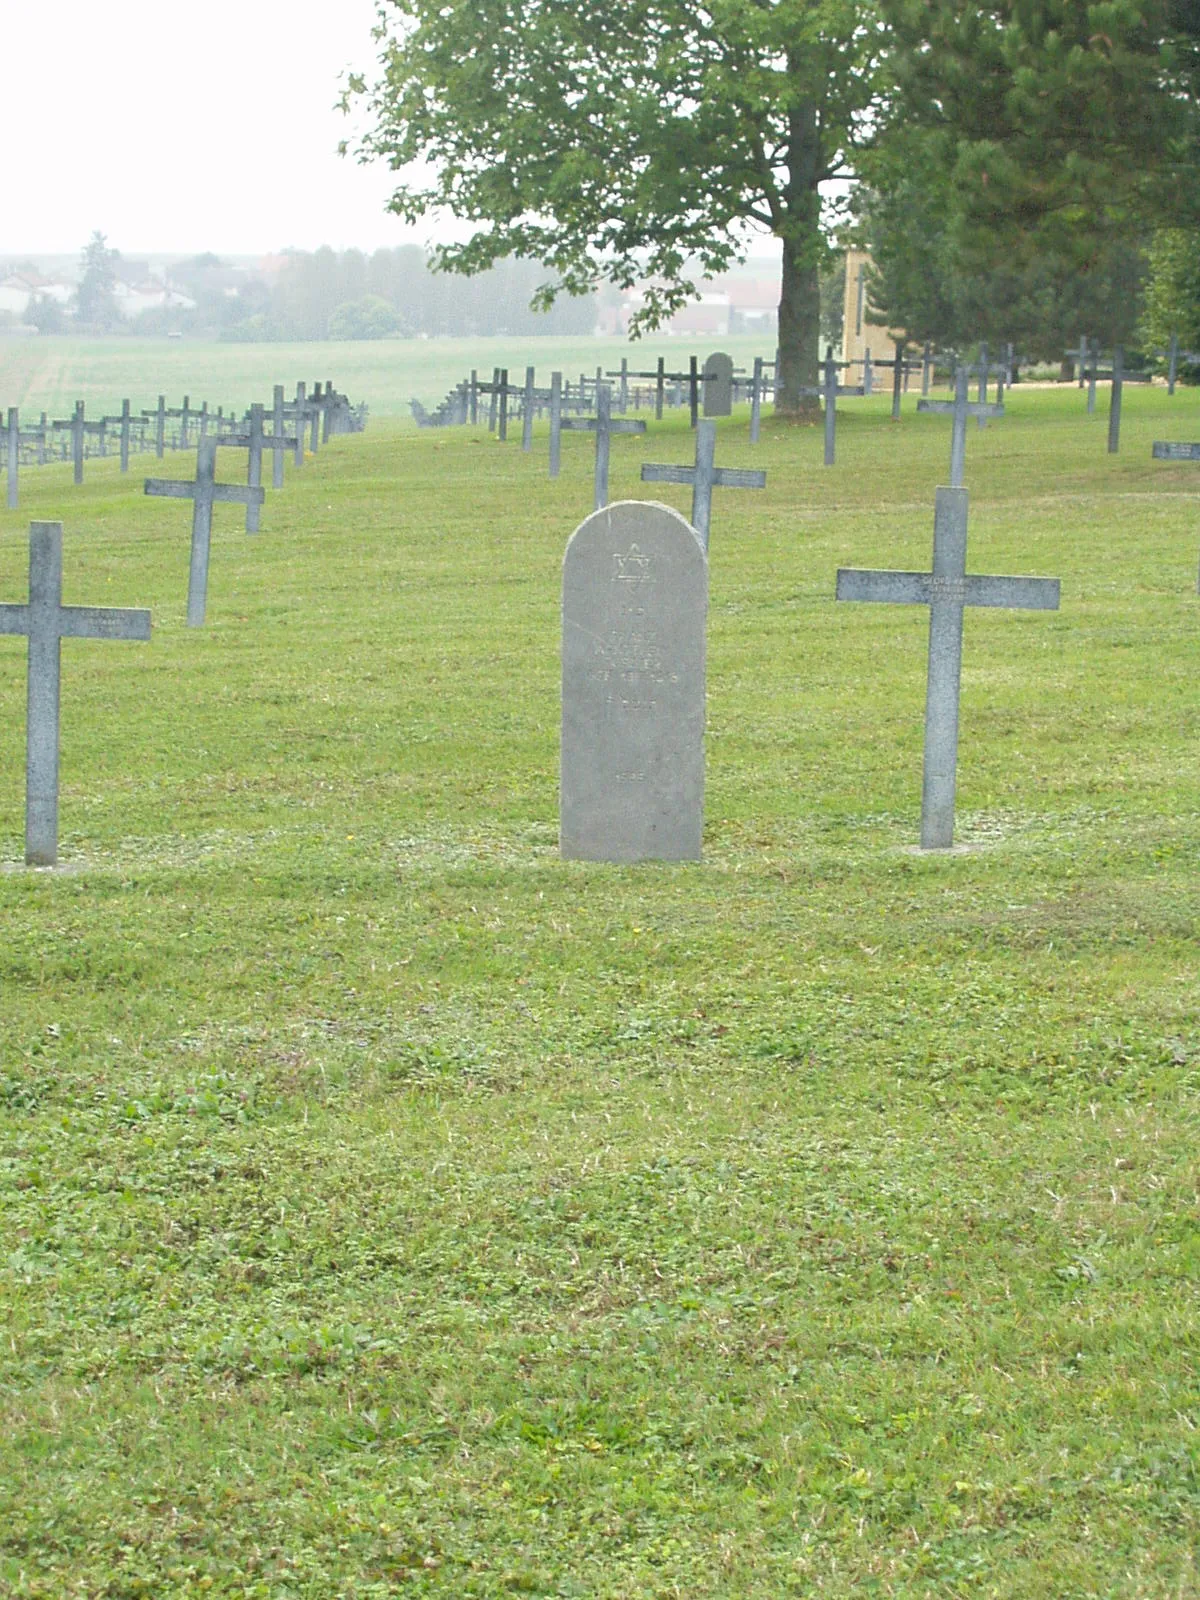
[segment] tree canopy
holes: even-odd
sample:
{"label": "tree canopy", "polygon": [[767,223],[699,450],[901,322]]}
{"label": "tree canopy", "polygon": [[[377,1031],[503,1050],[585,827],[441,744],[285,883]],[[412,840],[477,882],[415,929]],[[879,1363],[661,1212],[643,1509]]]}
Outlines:
{"label": "tree canopy", "polygon": [[83,323],[101,329],[114,326],[120,319],[114,292],[116,284],[115,264],[120,258],[120,252],[108,246],[105,234],[95,231],[83,251],[81,258],[82,273],[76,293],[76,303],[79,320]]}
{"label": "tree canopy", "polygon": [[555,0],[390,0],[382,9],[380,75],[352,79],[346,101],[366,96],[373,123],[357,154],[387,161],[400,176],[390,208],[410,221],[442,208],[478,226],[468,240],[439,248],[439,265],[472,273],[512,254],[539,260],[551,273],[539,290],[541,301],[592,289],[600,282],[649,285],[634,331],[650,329],[693,296],[698,276],[720,272],[744,251],[748,229],[769,230],[784,246],[779,331],[782,399],[787,409],[801,408],[800,386],[816,383],[820,316],[818,272],[827,248],[822,228],[822,186],[852,173],[854,158],[878,112],[881,26],[876,6],[863,0],[643,0]]}
{"label": "tree canopy", "polygon": [[444,210],[474,226],[470,237],[437,250],[438,266],[474,273],[511,254],[544,263],[540,302],[610,284],[650,284],[634,332],[654,327],[694,295],[698,278],[720,272],[745,251],[749,229],[768,229],[783,245],[779,316],[780,398],[784,411],[803,411],[802,390],[817,380],[820,266],[827,248],[830,185],[861,178],[865,237],[879,263],[873,299],[882,315],[915,337],[1001,336],[1034,338],[1048,350],[1081,321],[1126,338],[1137,301],[1141,246],[1160,225],[1195,226],[1200,0],[643,0],[382,0],[379,72],[352,78],[344,102],[366,104],[371,126],[356,148],[361,160],[386,160],[398,176],[390,208],[410,221]]}

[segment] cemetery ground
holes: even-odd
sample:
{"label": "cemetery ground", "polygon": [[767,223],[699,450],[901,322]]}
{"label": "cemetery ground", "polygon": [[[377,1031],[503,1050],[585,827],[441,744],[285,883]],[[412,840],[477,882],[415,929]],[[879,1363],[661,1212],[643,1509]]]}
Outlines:
{"label": "cemetery ground", "polygon": [[[184,628],[188,517],[98,460],[78,491],[66,464],[26,473],[20,513],[0,513],[0,600],[24,600],[30,519],[63,519],[67,601],[153,608],[151,644],[63,643],[61,870],[28,872],[22,862],[24,640],[0,639],[0,1595],[52,1597],[697,1596],[1180,1597],[1200,1593],[1197,860],[1200,855],[1200,478],[1194,463],[1150,461],[1151,440],[1200,438],[1200,393],[1128,392],[1120,455],[1075,389],[1014,395],[1007,418],[968,435],[969,571],[1061,576],[1061,612],[967,612],[956,852],[917,854],[927,611],[833,602],[838,565],[928,568],[935,485],[946,482],[950,425],[934,416],[888,421],[889,397],[839,406],[838,467],[821,467],[822,430],[776,430],[750,448],[744,411],[718,428],[718,462],[768,469],[764,493],[715,495],[711,551],[705,859],[688,866],[563,864],[557,857],[559,583],[565,541],[591,508],[591,439],[565,436],[561,478],[546,480],[544,424],[531,456],[469,428],[422,434],[387,423],[335,440],[267,500],[256,539],[235,507],[217,509],[206,629]],[[687,511],[688,490],[639,484],[640,461],[691,460],[685,418],[613,442],[613,498],[656,495]]]}

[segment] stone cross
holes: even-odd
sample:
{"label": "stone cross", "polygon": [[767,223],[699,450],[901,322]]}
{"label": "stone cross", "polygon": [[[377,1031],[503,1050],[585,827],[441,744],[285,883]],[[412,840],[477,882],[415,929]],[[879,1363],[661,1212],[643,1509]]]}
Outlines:
{"label": "stone cross", "polygon": [[749,439],[751,443],[758,443],[760,434],[761,406],[764,384],[764,359],[757,356],[754,360],[751,382],[751,410],[749,430]]}
{"label": "stone cross", "polygon": [[[1163,460],[1183,460],[1200,461],[1200,443],[1184,443],[1155,441],[1152,446],[1152,459]],[[1197,593],[1200,593],[1200,574],[1197,576]]]}
{"label": "stone cross", "polygon": [[8,408],[7,424],[4,430],[7,479],[6,492],[7,510],[17,510],[19,503],[19,470],[20,444],[33,443],[39,447],[39,455],[44,447],[45,433],[43,428],[21,431],[19,423],[19,412],[17,408]]}
{"label": "stone cross", "polygon": [[313,455],[317,454],[321,441],[321,423],[323,408],[321,383],[318,381],[313,384],[310,398],[307,404],[307,411],[310,422],[309,448]]}
{"label": "stone cross", "polygon": [[1099,360],[1100,362],[1100,344],[1099,339],[1091,342],[1087,365],[1087,412],[1090,416],[1095,413]]}
{"label": "stone cross", "polygon": [[608,385],[600,384],[596,392],[596,416],[589,417],[559,418],[559,429],[571,431],[590,431],[596,434],[596,442],[594,507],[597,512],[608,503],[608,488],[611,435],[615,433],[642,434],[646,432],[646,423],[641,420],[614,420],[611,415],[611,391]]}
{"label": "stone cross", "polygon": [[179,419],[180,425],[178,437],[178,447],[184,449],[189,448],[189,420],[193,414],[190,408],[190,397],[186,394],[183,398],[182,407],[177,409],[168,408],[165,413],[167,417]]}
{"label": "stone cross", "polygon": [[961,364],[956,371],[956,392],[954,402],[918,400],[917,411],[952,415],[951,487],[962,487],[965,465],[966,424],[968,415],[978,415],[983,412],[990,417],[1004,416],[1004,406],[994,404],[972,404],[968,397],[968,369]]}
{"label": "stone cross", "polygon": [[[281,463],[282,450],[295,447],[296,439],[279,434],[266,435],[264,426],[265,408],[260,402],[250,406],[247,428],[227,434],[220,439],[220,444],[248,450],[248,485],[251,490],[260,489],[262,480],[262,459],[264,449],[270,449]],[[261,496],[257,499],[249,499],[246,503],[245,529],[247,533],[257,533],[260,529],[259,511],[263,501]]]}
{"label": "stone cross", "polygon": [[159,459],[163,458],[165,447],[165,431],[166,411],[165,396],[159,395],[156,411],[143,411],[142,416],[155,422],[155,449],[156,455]]}
{"label": "stone cross", "polygon": [[707,559],[690,524],[676,511],[655,503],[624,501],[605,506],[585,520],[570,539],[563,565],[560,847],[564,859],[622,862],[645,860],[694,860],[700,858],[703,821]]}
{"label": "stone cross", "polygon": [[563,391],[563,380],[561,371],[553,371],[551,377],[549,407],[550,429],[550,449],[549,476],[556,479],[559,475],[561,464],[561,434]]}
{"label": "stone cross", "polygon": [[665,362],[664,357],[658,357],[656,369],[652,371],[648,370],[633,372],[626,374],[635,379],[653,379],[655,383],[655,420],[661,420],[663,413],[666,377]]}
{"label": "stone cross", "polygon": [[997,404],[1002,403],[1002,386],[1007,369],[1004,365],[989,362],[989,350],[987,342],[980,343],[978,360],[970,370],[978,379],[978,403],[975,412],[978,428],[985,428],[990,413],[987,409],[987,392],[989,375],[997,374],[998,382]]}
{"label": "stone cross", "polygon": [[631,376],[638,376],[630,372],[628,359],[623,356],[619,369],[608,369],[603,373],[605,377],[618,379],[616,410],[621,414],[627,413],[629,406],[629,380]]}
{"label": "stone cross", "polygon": [[27,699],[27,746],[25,864],[35,866],[53,866],[57,860],[61,639],[70,638],[150,640],[152,614],[147,610],[62,606],[62,523],[34,522],[30,528],[29,599],[27,604],[0,604],[0,634],[22,635],[28,638]]}
{"label": "stone cross", "polygon": [[247,505],[253,500],[261,505],[265,495],[264,489],[215,483],[217,441],[214,437],[201,442],[198,450],[197,473],[195,482],[159,479],[145,479],[144,490],[145,495],[193,499],[193,520],[186,624],[190,627],[203,627],[205,618],[213,507],[215,502],[234,502]]}
{"label": "stone cross", "polygon": [[703,414],[706,418],[730,416],[732,412],[733,386],[733,360],[726,352],[715,352],[705,359],[703,370]]}
{"label": "stone cross", "polygon": [[302,466],[304,462],[304,439],[308,414],[308,402],[306,398],[306,383],[298,382],[296,388],[296,396],[293,409],[297,434],[294,462],[296,466]]}
{"label": "stone cross", "polygon": [[966,575],[968,495],[964,488],[937,488],[932,572],[838,569],[836,600],[929,605],[930,616],[921,832],[922,849],[949,849],[953,842],[954,814],[964,607],[976,606],[1058,610],[1060,594],[1060,580],[1034,577],[1002,577]]}
{"label": "stone cross", "polygon": [[52,428],[57,431],[70,431],[71,439],[74,484],[79,485],[83,483],[84,440],[86,432],[101,433],[105,427],[102,421],[84,421],[85,403],[81,400],[76,403],[73,417],[68,420],[57,420],[52,423]]}
{"label": "stone cross", "polygon": [[824,413],[824,465],[828,467],[835,465],[836,455],[836,401],[839,396],[863,396],[866,390],[860,385],[841,385],[838,380],[839,364],[834,361],[830,346],[823,367],[823,380],[820,387],[802,386],[798,392],[803,396],[822,398]]}
{"label": "stone cross", "polygon": [[715,464],[716,427],[712,421],[701,421],[697,429],[695,463],[692,467],[651,464],[643,464],[640,478],[644,482],[662,482],[691,485],[693,489],[691,524],[698,534],[703,549],[707,552],[709,547],[712,495],[714,487],[761,489],[766,488],[766,472],[753,470],[717,468]]}
{"label": "stone cross", "polygon": [[128,473],[132,422],[129,399],[122,401],[122,410],[120,415],[102,417],[102,423],[106,426],[120,426],[120,470],[122,474]]}
{"label": "stone cross", "polygon": [[285,406],[284,389],[282,385],[274,385],[273,392],[272,427],[274,441],[272,445],[272,488],[279,491],[284,485],[284,450],[290,446],[294,452],[299,441],[298,434],[290,438],[285,437]]}
{"label": "stone cross", "polygon": [[525,372],[525,382],[523,394],[522,435],[522,451],[528,454],[532,449],[533,427],[536,396],[535,386],[536,368],[528,365]]}
{"label": "stone cross", "polygon": [[1081,389],[1084,387],[1089,347],[1088,335],[1082,335],[1078,348],[1068,348],[1064,353],[1067,358],[1077,364],[1077,387]]}
{"label": "stone cross", "polygon": [[18,508],[19,450],[20,440],[19,413],[17,408],[9,408],[7,416],[6,439],[6,466],[7,478],[6,491],[7,509],[14,510]]}

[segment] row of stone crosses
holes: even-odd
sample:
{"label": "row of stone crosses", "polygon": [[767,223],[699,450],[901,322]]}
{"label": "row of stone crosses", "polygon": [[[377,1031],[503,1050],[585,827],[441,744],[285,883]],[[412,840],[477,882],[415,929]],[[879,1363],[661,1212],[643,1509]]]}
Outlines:
{"label": "row of stone crosses", "polygon": [[[558,433],[574,425],[596,436],[595,510],[571,538],[563,568],[561,846],[564,857],[613,861],[699,858],[703,808],[704,660],[712,490],[717,487],[765,488],[766,473],[715,468],[715,421],[698,421],[694,465],[643,464],[642,481],[692,485],[692,522],[655,502],[608,502],[609,439],[613,432],[645,432],[645,422],[613,419],[609,385],[597,384],[593,417],[562,417],[552,435],[551,472],[557,472]],[[963,616],[965,606],[1058,609],[1060,585],[1056,579],[984,577],[966,574],[968,499],[963,483],[968,416],[982,426],[1005,411],[1002,402],[987,402],[987,381],[993,373],[984,350],[977,366],[981,398],[969,401],[970,368],[959,364],[953,402],[922,400],[920,409],[952,414],[950,486],[938,489],[930,572],[838,570],[836,599],[928,605],[930,612],[921,845],[946,850],[953,841]],[[0,607],[0,631],[29,637],[26,863],[52,866],[57,850],[58,664],[61,637],[149,638],[149,614],[61,606],[61,524],[32,526],[29,603]],[[187,623],[204,623],[212,507],[217,499],[245,503],[248,533],[258,527],[262,450],[273,450],[277,485],[286,448],[303,460],[303,432],[266,434],[262,406],[251,408],[245,435],[200,438],[195,482],[147,479],[145,492],[194,500]],[[215,449],[226,442],[248,448],[251,462],[247,487],[215,484]],[[825,372],[827,462],[831,462],[838,366],[829,358]],[[714,416],[723,414],[732,364],[726,356],[709,373]],[[1200,459],[1200,445],[1155,443],[1156,459]],[[1120,352],[1113,373],[1119,417]]]}
{"label": "row of stone crosses", "polygon": [[[555,372],[548,388],[538,386],[534,366],[526,366],[523,384],[510,382],[508,368],[493,367],[491,381],[482,380],[477,369],[451,389],[433,413],[415,399],[410,402],[414,418],[420,427],[485,424],[505,442],[510,421],[522,420],[522,448],[531,449],[533,420],[549,416],[553,434],[555,418],[596,408],[602,388],[611,388],[610,409],[621,415],[651,410],[658,421],[666,410],[687,406],[694,429],[702,410],[705,417],[730,415],[733,404],[749,402],[751,443],[758,440],[762,404],[773,398],[779,359],[755,358],[749,375],[724,352],[715,352],[701,365],[697,356],[690,356],[687,370],[669,371],[662,356],[654,369],[633,370],[625,357],[617,369],[596,368],[594,374],[580,373],[576,383]],[[920,358],[907,354],[904,345],[897,345],[895,359],[873,359],[869,348],[861,361],[834,363],[841,373],[851,366],[861,367],[861,381],[850,386],[838,379],[838,393],[872,396],[880,369],[892,369],[894,391],[907,394],[911,377],[920,371],[922,396],[927,396],[941,364],[949,360],[952,383],[958,358],[939,356],[928,342]],[[1011,378],[1015,358],[1013,345],[1008,345],[1006,361],[989,369]],[[823,397],[824,386],[804,392]],[[834,362],[831,346],[824,365]]]}
{"label": "row of stone crosses", "polygon": [[[43,411],[37,423],[22,423],[18,407],[0,410],[0,468],[7,478],[6,503],[9,510],[18,509],[20,469],[24,466],[43,466],[56,460],[72,460],[75,485],[83,484],[84,462],[88,457],[109,457],[111,443],[119,457],[121,473],[128,473],[131,454],[154,452],[160,460],[167,450],[190,449],[211,439],[231,447],[247,440],[256,426],[262,428],[265,406],[252,407],[239,417],[235,410],[211,410],[207,401],[194,408],[186,395],[180,407],[168,407],[165,396],[159,395],[156,409],[133,412],[129,398],[122,401],[121,413],[88,420],[83,400],[76,402],[70,419],[51,419]],[[275,436],[282,437],[286,429],[310,439],[312,451],[332,434],[360,431],[366,424],[366,407],[355,407],[329,383],[315,383],[310,396],[304,383],[297,384],[294,400],[285,401],[283,386],[275,386],[271,416]]]}
{"label": "row of stone crosses", "polygon": [[[660,421],[666,409],[687,405],[693,430],[703,418],[728,417],[739,401],[750,406],[749,439],[753,445],[759,441],[762,405],[772,397],[780,359],[755,358],[749,375],[724,352],[715,352],[702,363],[692,355],[687,371],[669,371],[662,356],[654,369],[632,370],[625,358],[618,369],[580,374],[576,384],[554,371],[548,387],[538,387],[535,366],[526,366],[523,384],[510,383],[508,368],[494,367],[490,382],[480,379],[477,369],[450,391],[432,414],[414,399],[410,406],[419,427],[485,424],[503,443],[508,439],[510,422],[521,421],[521,450],[532,451],[534,421],[549,417],[550,476],[559,474],[561,432],[581,428],[597,432],[597,506],[606,503],[600,485],[607,468],[607,436],[613,432],[645,432],[645,424],[636,417],[643,408]],[[800,392],[821,401],[824,415],[824,465],[836,464],[837,399],[872,395],[879,371],[890,368],[892,376],[892,419],[898,422],[911,377],[920,373],[922,389],[917,411],[954,410],[954,404],[929,400],[930,389],[946,363],[951,391],[977,384],[977,426],[985,427],[990,416],[1002,414],[1005,387],[1013,384],[1016,368],[1015,347],[1009,342],[1000,360],[992,360],[987,343],[981,343],[974,361],[938,355],[927,342],[920,357],[908,354],[904,342],[897,342],[893,358],[873,360],[869,348],[858,362],[836,362],[830,346],[822,365],[821,384]],[[1110,385],[1107,451],[1119,452],[1123,384],[1151,382],[1152,372],[1126,368],[1123,348],[1116,346],[1105,366],[1099,341],[1083,336],[1078,347],[1063,352],[1077,367],[1079,387],[1087,386],[1089,415],[1095,412],[1097,384],[1102,379]],[[1168,394],[1174,395],[1180,362],[1197,359],[1173,338],[1166,352]],[[861,368],[861,382],[845,383],[842,376],[851,365]],[[994,380],[996,410],[988,410],[989,383]]]}
{"label": "row of stone crosses", "polygon": [[[257,533],[265,492],[262,484],[264,451],[273,454],[272,488],[283,488],[285,452],[299,466],[335,433],[358,432],[366,425],[366,407],[355,407],[330,384],[315,384],[312,396],[298,383],[294,401],[285,402],[283,386],[275,386],[271,431],[267,430],[265,404],[252,404],[240,422],[188,406],[170,410],[160,396],[157,411],[142,413],[155,421],[154,445],[159,458],[167,447],[197,450],[195,480],[146,478],[145,495],[191,499],[193,508],[186,625],[199,628],[205,621],[213,505],[221,501],[244,505],[246,533]],[[62,602],[63,556],[62,523],[37,521],[30,525],[29,596],[25,604],[0,604],[0,634],[23,635],[28,640],[25,864],[52,867],[57,861],[59,775],[61,642],[63,638],[150,640],[151,616],[149,610],[64,606]],[[217,448],[247,450],[247,485],[216,483]],[[8,411],[9,508],[16,507],[18,418],[15,410]],[[128,471],[130,408],[127,400],[122,409],[121,471]],[[76,483],[81,482],[82,425],[76,428]],[[167,418],[177,421],[173,439],[168,437]],[[74,414],[83,423],[82,402]]]}

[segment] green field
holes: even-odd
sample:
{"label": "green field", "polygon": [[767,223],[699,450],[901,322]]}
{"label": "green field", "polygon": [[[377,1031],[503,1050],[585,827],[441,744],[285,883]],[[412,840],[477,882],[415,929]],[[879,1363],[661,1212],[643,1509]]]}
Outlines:
{"label": "green field", "polygon": [[556,368],[572,381],[600,366],[617,370],[624,356],[634,370],[654,370],[660,354],[670,370],[686,370],[689,355],[703,357],[718,346],[729,351],[737,364],[751,368],[755,356],[773,357],[770,341],[752,336],[652,339],[636,344],[617,338],[520,340],[497,338],[242,345],[167,339],[6,338],[0,333],[0,406],[18,406],[23,413],[68,417],[78,399],[84,399],[89,416],[119,413],[122,399],[130,398],[135,410],[154,407],[160,392],[176,407],[186,392],[192,403],[242,411],[253,401],[270,400],[272,385],[284,382],[290,396],[296,383],[332,382],[356,404],[367,402],[376,418],[409,418],[412,397],[431,408],[475,367],[484,380],[495,366],[508,366],[511,382],[523,382],[525,365],[534,364],[543,385]]}
{"label": "green field", "polygon": [[[108,462],[24,473],[20,514],[0,512],[0,601],[24,599],[29,520],[64,520],[68,602],[152,606],[151,644],[64,643],[61,871],[26,873],[22,861],[24,642],[0,642],[0,1595],[295,1600],[532,1595],[644,1600],[990,1596],[1184,1600],[1199,1594],[1200,886],[1200,467],[1150,461],[1152,438],[1200,439],[1200,393],[1128,392],[1120,456],[1075,390],[1016,393],[1007,418],[968,437],[972,571],[1061,576],[1060,613],[967,613],[956,853],[916,854],[927,619],[915,609],[834,604],[838,564],[926,567],[949,422],[846,402],[836,470],[822,470],[820,433],[721,424],[718,460],[769,470],[765,494],[718,494],[712,532],[705,861],[688,866],[562,864],[556,851],[559,585],[562,550],[592,501],[590,441],[566,437],[562,478],[547,481],[543,432],[531,457],[469,429],[424,434],[388,420],[332,443],[268,500],[257,540],[219,511],[205,631],[183,627],[189,507],[145,497]],[[678,417],[614,444],[613,498],[640,494],[639,461],[689,459],[692,438]],[[132,377],[79,350],[45,385],[118,397]],[[295,377],[326,377],[389,413],[344,345],[345,362],[306,347]],[[143,384],[220,400],[199,347]],[[231,378],[231,403],[282,371],[274,348]]]}

